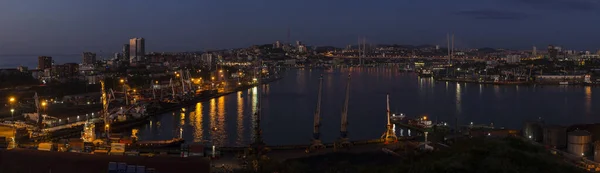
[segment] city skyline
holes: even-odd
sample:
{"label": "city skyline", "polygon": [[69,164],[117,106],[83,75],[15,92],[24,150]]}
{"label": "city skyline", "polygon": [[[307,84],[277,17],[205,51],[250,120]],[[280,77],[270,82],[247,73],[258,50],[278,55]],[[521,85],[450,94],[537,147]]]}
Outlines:
{"label": "city skyline", "polygon": [[356,43],[357,37],[365,37],[368,43],[379,44],[404,44],[411,45],[432,44],[445,45],[446,33],[456,33],[456,48],[473,48],[488,47],[526,50],[535,45],[538,49],[551,44],[560,45],[567,49],[586,50],[597,50],[600,46],[595,44],[594,40],[600,39],[595,33],[600,27],[593,19],[600,17],[598,2],[586,0],[517,0],[503,1],[497,0],[483,1],[463,0],[450,2],[438,0],[423,1],[367,3],[356,1],[333,2],[305,1],[292,3],[267,1],[255,2],[238,1],[232,2],[203,2],[181,1],[169,3],[155,1],[133,2],[109,2],[101,1],[79,2],[58,1],[50,2],[33,0],[28,3],[12,0],[0,2],[0,23],[6,24],[0,27],[0,54],[7,55],[77,54],[85,51],[96,52],[118,52],[129,38],[142,37],[148,39],[146,52],[167,52],[196,51],[247,47],[251,45],[288,41],[288,29],[290,33],[290,42],[301,41],[308,45],[341,47]]}

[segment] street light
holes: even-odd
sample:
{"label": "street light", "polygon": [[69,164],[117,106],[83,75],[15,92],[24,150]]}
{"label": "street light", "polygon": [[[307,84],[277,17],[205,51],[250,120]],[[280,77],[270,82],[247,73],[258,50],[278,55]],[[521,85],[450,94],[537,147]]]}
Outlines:
{"label": "street light", "polygon": [[[15,143],[16,145],[16,141],[14,139],[16,139],[16,124],[13,122],[13,140]],[[10,110],[12,119],[12,121],[14,121],[14,113],[15,109],[11,108]],[[12,99],[11,97],[11,102],[14,101],[13,97]]]}
{"label": "street light", "polygon": [[120,83],[124,83],[126,81],[124,79],[120,79]]}
{"label": "street light", "polygon": [[14,103],[16,99],[14,97],[10,97],[9,100],[9,101],[12,105],[13,101]]}

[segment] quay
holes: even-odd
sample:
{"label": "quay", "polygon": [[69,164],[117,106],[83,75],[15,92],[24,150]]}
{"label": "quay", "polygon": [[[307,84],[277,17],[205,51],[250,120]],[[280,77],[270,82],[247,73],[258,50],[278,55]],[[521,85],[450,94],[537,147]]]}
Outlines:
{"label": "quay", "polygon": [[[90,122],[94,123],[97,127],[104,127],[104,123],[102,119],[101,120],[99,115],[90,119],[83,119],[75,122],[42,129],[40,134],[35,135],[30,137],[30,141],[34,142],[51,141],[56,141],[62,139],[73,137],[80,135],[86,122]],[[197,96],[190,100],[185,102],[181,102],[177,104],[171,105],[149,113],[149,115],[138,119],[120,127],[116,128],[112,128],[111,131],[115,132],[124,131],[131,128],[141,125],[147,122],[150,117],[159,115],[167,112],[174,111],[179,109],[188,107],[197,103],[207,101],[211,99],[220,97],[235,93],[241,91],[254,87],[258,86],[260,84],[252,84],[250,85],[244,85],[236,88],[232,90],[214,94],[206,96]],[[273,82],[282,79],[282,77],[273,77],[263,80],[267,83]],[[0,125],[10,127],[14,126],[11,124],[4,123]]]}

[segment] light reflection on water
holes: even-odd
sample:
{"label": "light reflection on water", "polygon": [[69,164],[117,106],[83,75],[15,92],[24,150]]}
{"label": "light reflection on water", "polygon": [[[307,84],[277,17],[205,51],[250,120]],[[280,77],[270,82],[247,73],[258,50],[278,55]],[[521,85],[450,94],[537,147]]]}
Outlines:
{"label": "light reflection on water", "polygon": [[197,102],[195,111],[191,113],[190,118],[193,121],[192,126],[194,129],[193,135],[194,137],[194,142],[202,142],[204,138],[203,122],[202,109],[203,107],[201,103],[198,103]]}
{"label": "light reflection on water", "polygon": [[592,99],[592,90],[590,86],[585,86],[585,111],[587,116],[589,116],[591,115],[591,111],[592,103],[591,105]]}
{"label": "light reflection on water", "polygon": [[[323,142],[330,143],[339,137],[339,112],[342,105],[347,75],[351,72],[353,88],[350,98],[350,111],[348,117],[349,124],[348,129],[351,140],[371,139],[378,138],[384,131],[386,122],[381,116],[385,115],[385,103],[377,98],[384,98],[388,92],[393,100],[391,108],[412,117],[420,115],[428,115],[440,121],[483,124],[492,122],[496,125],[511,128],[521,128],[523,121],[543,117],[549,124],[600,123],[600,117],[589,116],[600,111],[600,107],[593,107],[593,94],[597,87],[557,86],[534,87],[530,86],[508,86],[480,85],[476,90],[477,84],[458,84],[449,82],[437,84],[430,78],[420,79],[413,73],[392,74],[398,70],[353,68],[336,69],[334,73],[324,74],[323,87],[322,124]],[[263,89],[253,88],[203,102],[189,108],[188,114],[183,115],[185,125],[182,126],[181,116],[178,111],[155,117],[144,127],[139,129],[140,140],[166,140],[179,136],[179,128],[183,127],[182,135],[187,142],[213,142],[218,146],[246,146],[254,136],[253,130],[255,117],[252,113],[257,111],[259,90],[263,92],[263,109],[262,126],[266,143],[270,145],[293,144],[304,144],[311,140],[313,116],[318,87],[319,77],[323,72],[318,70],[288,71],[285,79],[266,85]],[[454,122],[449,125],[454,127]]]}
{"label": "light reflection on water", "polygon": [[215,139],[215,134],[217,133],[216,120],[217,113],[216,110],[216,98],[215,100],[214,98],[210,100],[210,110],[209,114],[210,118],[210,122],[209,126],[211,130],[210,135],[210,141],[214,143]]}
{"label": "light reflection on water", "polygon": [[236,95],[237,95],[237,131],[238,137],[235,144],[239,146],[245,145],[244,144],[244,103],[242,95],[242,91],[238,91]]}

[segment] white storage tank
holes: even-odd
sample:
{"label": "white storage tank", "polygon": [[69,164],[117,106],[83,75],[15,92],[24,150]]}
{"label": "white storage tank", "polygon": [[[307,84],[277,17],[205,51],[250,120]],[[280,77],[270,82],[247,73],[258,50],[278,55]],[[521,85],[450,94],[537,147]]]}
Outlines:
{"label": "white storage tank", "polygon": [[568,152],[575,155],[580,156],[587,156],[590,151],[591,139],[591,133],[587,131],[577,130],[573,131],[568,133]]}

